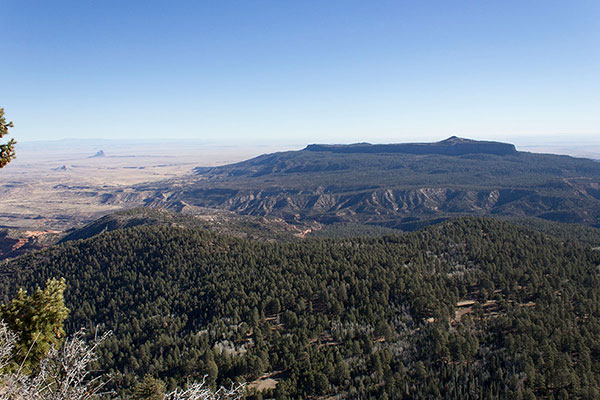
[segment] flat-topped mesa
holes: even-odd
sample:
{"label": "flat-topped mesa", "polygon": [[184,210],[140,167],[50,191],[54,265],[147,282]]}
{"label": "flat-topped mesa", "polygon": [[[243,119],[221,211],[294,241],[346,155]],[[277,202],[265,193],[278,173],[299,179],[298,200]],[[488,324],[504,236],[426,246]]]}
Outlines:
{"label": "flat-topped mesa", "polygon": [[507,155],[518,152],[513,144],[490,141],[479,141],[453,136],[445,140],[439,142],[429,143],[411,143],[389,144],[381,144],[359,143],[347,145],[336,145],[314,144],[308,145],[304,150],[309,151],[343,153],[392,153],[425,154],[460,155],[477,153],[482,154]]}

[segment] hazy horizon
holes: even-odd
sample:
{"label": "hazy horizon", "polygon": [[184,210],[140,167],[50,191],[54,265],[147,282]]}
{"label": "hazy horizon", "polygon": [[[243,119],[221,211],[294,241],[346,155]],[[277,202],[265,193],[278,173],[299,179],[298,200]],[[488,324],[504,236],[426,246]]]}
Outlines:
{"label": "hazy horizon", "polygon": [[[19,155],[23,158],[34,161],[40,157],[39,150],[54,151],[61,158],[61,151],[71,154],[78,153],[82,157],[89,157],[102,149],[108,157],[113,156],[119,157],[128,156],[156,156],[160,155],[164,158],[185,156],[186,162],[194,162],[193,155],[195,151],[205,155],[218,151],[211,160],[223,160],[233,155],[232,162],[240,161],[256,155],[280,151],[300,150],[312,142],[297,142],[283,140],[267,142],[258,142],[254,141],[242,142],[197,140],[193,139],[155,139],[133,140],[129,139],[65,138],[52,140],[31,140],[19,141]],[[566,138],[558,137],[541,140],[534,137],[510,138],[501,141],[515,144],[517,150],[540,153],[561,154],[585,158],[600,159],[600,136],[596,137]],[[373,141],[370,143],[387,143],[418,142],[409,140],[405,141],[398,140],[394,142],[381,142]],[[327,144],[349,144],[357,142],[337,142]],[[437,141],[446,139],[450,135],[432,140]],[[12,163],[20,164],[19,157]],[[213,165],[222,165],[222,161]]]}

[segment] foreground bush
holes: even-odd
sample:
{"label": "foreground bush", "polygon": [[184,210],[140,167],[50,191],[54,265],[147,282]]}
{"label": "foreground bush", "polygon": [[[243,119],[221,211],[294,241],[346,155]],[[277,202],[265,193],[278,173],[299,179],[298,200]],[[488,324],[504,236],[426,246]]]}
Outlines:
{"label": "foreground bush", "polygon": [[[66,339],[60,348],[52,347],[34,371],[28,374],[22,370],[28,355],[20,356],[15,351],[18,340],[18,335],[11,331],[5,322],[0,320],[0,380],[0,400],[68,400],[111,399],[116,398],[113,392],[102,391],[109,378],[102,375],[97,375],[89,369],[90,364],[97,359],[95,352],[97,347],[110,333],[110,331],[88,343],[84,338],[84,330],[80,331],[71,337]],[[221,388],[215,391],[206,388],[203,382],[190,384],[186,389],[177,389],[169,393],[159,395],[165,400],[231,400],[243,398],[244,393],[244,384],[234,385],[231,389]],[[16,370],[5,368],[15,361],[15,357],[24,359]]]}

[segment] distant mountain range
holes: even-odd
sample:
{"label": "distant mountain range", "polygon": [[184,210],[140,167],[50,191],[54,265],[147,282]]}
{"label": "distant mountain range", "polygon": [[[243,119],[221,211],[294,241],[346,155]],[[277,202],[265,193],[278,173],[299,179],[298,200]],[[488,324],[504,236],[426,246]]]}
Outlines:
{"label": "distant mountain range", "polygon": [[600,164],[591,160],[558,155],[518,152],[512,144],[452,138],[436,143],[373,145],[365,143],[349,145],[309,145],[303,150],[266,154],[240,163],[210,168],[195,168],[195,176],[137,185],[131,189],[114,191],[103,196],[103,201],[113,204],[160,207],[178,211],[193,211],[198,207],[223,209],[246,215],[279,217],[290,223],[358,223],[410,230],[454,216],[465,215],[488,215],[508,217],[534,217],[552,221],[578,223],[600,227]]}

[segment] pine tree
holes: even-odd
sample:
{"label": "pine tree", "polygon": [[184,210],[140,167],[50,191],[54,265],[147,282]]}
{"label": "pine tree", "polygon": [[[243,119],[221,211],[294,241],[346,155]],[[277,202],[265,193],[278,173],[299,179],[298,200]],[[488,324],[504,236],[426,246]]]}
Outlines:
{"label": "pine tree", "polygon": [[[16,143],[15,139],[10,139],[6,144],[0,144],[0,168],[3,167],[15,157],[14,146]],[[0,108],[0,138],[3,138],[8,132],[8,128],[13,127],[13,122],[7,122],[4,116],[4,108]]]}
{"label": "pine tree", "polygon": [[21,368],[25,372],[29,372],[36,368],[52,346],[58,348],[65,338],[63,323],[69,312],[64,302],[64,292],[66,285],[64,278],[61,279],[48,279],[45,290],[37,289],[32,295],[28,295],[22,288],[10,303],[0,306],[0,320],[4,320],[10,330],[18,334],[18,340],[15,346],[15,356],[12,363],[6,367],[10,369]]}
{"label": "pine tree", "polygon": [[134,389],[134,398],[142,400],[159,400],[163,399],[165,393],[166,387],[164,383],[159,379],[154,378],[150,375],[146,375],[143,380],[137,383]]}

